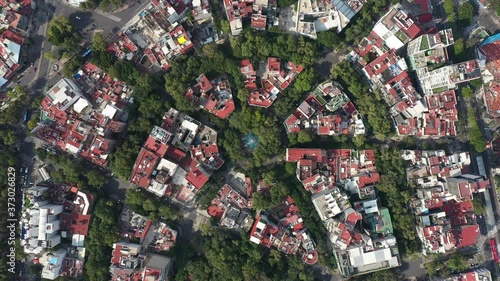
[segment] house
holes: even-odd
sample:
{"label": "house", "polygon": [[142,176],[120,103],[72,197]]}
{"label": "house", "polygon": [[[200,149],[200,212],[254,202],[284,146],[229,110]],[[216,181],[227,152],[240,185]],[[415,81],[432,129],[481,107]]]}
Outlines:
{"label": "house", "polygon": [[315,264],[318,260],[318,254],[315,248],[315,244],[303,224],[303,220],[297,207],[291,197],[286,197],[279,206],[268,211],[258,215],[254,223],[250,232],[250,241],[254,243],[262,245],[268,248],[274,247],[288,255],[300,255],[305,263],[310,264]]}
{"label": "house", "polygon": [[[258,73],[254,70],[252,63],[248,60],[243,60],[240,65],[242,74],[244,77],[245,83],[245,87],[250,93],[248,100],[249,105],[266,108],[272,105],[280,92],[287,88],[302,71],[304,67],[294,64],[293,62],[283,63],[277,58],[269,57],[265,63],[261,62],[263,71]],[[258,78],[260,78],[260,83],[257,82]]]}
{"label": "house", "polygon": [[224,77],[209,81],[207,77],[203,74],[196,79],[197,83],[193,86],[188,88],[186,95],[187,98],[201,108],[202,108],[222,119],[226,119],[235,109],[235,106],[228,80]]}
{"label": "house", "polygon": [[[313,194],[311,198],[317,212],[326,229],[336,258],[339,262],[338,267],[342,275],[346,277],[368,273],[373,271],[396,267],[401,264],[397,249],[397,243],[393,233],[391,217],[387,208],[379,205],[375,188],[381,177],[376,171],[374,150],[368,150],[332,149],[328,150],[296,148],[287,148],[284,161],[297,163],[297,176],[305,188]],[[361,201],[356,201],[351,205],[349,195],[360,197]],[[268,227],[262,225],[256,229],[262,229],[259,233],[268,235],[265,231]],[[331,107],[338,108],[338,103],[330,103]]]}
{"label": "house", "polygon": [[413,151],[407,150],[402,152],[402,156],[409,164],[407,171],[408,179],[412,179],[413,183],[416,187],[416,194],[411,203],[417,219],[417,233],[422,243],[422,251],[424,255],[431,253],[445,253],[475,244],[480,234],[474,211],[472,201],[474,194],[485,191],[490,185],[489,181],[480,176],[469,174],[470,158],[467,152],[446,155],[444,151]]}
{"label": "house", "polygon": [[[216,131],[185,114],[171,108],[164,116],[162,125],[154,127],[140,151],[133,168],[130,182],[140,187],[144,188],[160,197],[165,195],[174,197],[178,201],[185,202],[192,200],[196,192],[202,188],[213,172],[218,169],[224,164],[224,160],[220,157],[217,142],[217,135]],[[211,84],[207,89],[212,88]]]}
{"label": "house", "polygon": [[48,252],[43,255],[40,259],[40,263],[43,267],[41,274],[42,278],[50,280],[55,280],[60,275],[64,260],[67,254],[66,249],[59,249],[53,252]]}
{"label": "house", "polygon": [[238,229],[245,225],[250,211],[250,201],[241,195],[229,185],[225,184],[219,191],[216,198],[213,199],[207,209],[208,214],[218,220],[222,226],[234,229]]}
{"label": "house", "polygon": [[384,45],[385,45],[390,49],[399,49],[411,40],[414,39],[422,33],[422,31],[418,25],[408,12],[405,11],[399,3],[391,8],[374,26],[373,31],[379,38],[383,38]]}
{"label": "house", "polygon": [[365,128],[362,120],[355,106],[341,89],[341,86],[331,81],[326,81],[318,86],[283,123],[288,133],[298,133],[303,130],[310,130],[319,135],[346,135],[351,134],[355,136],[365,134]]}

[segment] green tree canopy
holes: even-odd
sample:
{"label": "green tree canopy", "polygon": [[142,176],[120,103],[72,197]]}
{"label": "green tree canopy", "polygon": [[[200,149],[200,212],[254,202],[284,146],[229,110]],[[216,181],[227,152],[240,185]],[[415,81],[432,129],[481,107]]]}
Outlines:
{"label": "green tree canopy", "polygon": [[81,39],[81,37],[73,28],[68,18],[62,15],[57,16],[53,17],[49,24],[48,32],[48,40],[53,44],[57,46],[61,46],[65,49],[75,51]]}
{"label": "green tree canopy", "polygon": [[102,33],[97,33],[93,36],[92,41],[92,49],[95,51],[103,51],[105,50],[107,46],[107,42]]}
{"label": "green tree canopy", "polygon": [[86,174],[88,182],[88,185],[95,187],[100,187],[106,183],[107,181],[106,177],[99,172],[95,170],[92,170]]}
{"label": "green tree canopy", "polygon": [[464,99],[470,99],[474,97],[474,91],[469,87],[464,87],[461,89],[461,93]]}

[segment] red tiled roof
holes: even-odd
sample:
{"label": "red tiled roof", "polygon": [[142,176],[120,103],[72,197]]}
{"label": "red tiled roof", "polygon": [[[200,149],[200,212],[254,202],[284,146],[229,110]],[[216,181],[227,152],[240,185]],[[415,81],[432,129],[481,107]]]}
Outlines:
{"label": "red tiled roof", "polygon": [[194,186],[198,190],[202,188],[204,184],[209,180],[208,176],[198,169],[193,169],[195,170],[191,170],[186,177],[186,180]]}
{"label": "red tiled roof", "polygon": [[420,5],[421,9],[425,12],[429,12],[430,11],[429,6],[428,0],[415,0],[413,4]]}
{"label": "red tiled roof", "polygon": [[83,215],[75,213],[63,213],[60,215],[61,219],[60,228],[64,231],[68,231],[72,234],[80,234],[86,236],[87,237],[90,220],[90,215]]}
{"label": "red tiled roof", "polygon": [[299,161],[299,160],[307,157],[307,158],[311,159],[316,162],[322,162],[323,154],[323,150],[319,149],[296,148],[295,148],[287,148],[287,153],[284,159],[288,162],[295,162]]}
{"label": "red tiled roof", "polygon": [[453,230],[453,234],[456,242],[456,246],[457,248],[461,248],[474,245],[476,242],[480,234],[479,227],[479,225],[475,224],[473,225],[468,225],[460,226],[460,227]]}
{"label": "red tiled roof", "polygon": [[153,171],[156,167],[159,157],[154,153],[142,147],[141,150],[134,165],[134,168],[130,180],[132,183],[144,188],[148,188],[151,180],[150,177]]}
{"label": "red tiled roof", "polygon": [[227,101],[221,109],[218,109],[214,111],[214,114],[218,117],[222,119],[224,119],[228,117],[235,109],[235,105],[233,99],[232,99],[228,101]]}
{"label": "red tiled roof", "polygon": [[500,69],[500,40],[497,40],[485,45],[480,45],[479,48],[480,52],[493,64],[494,64],[496,69]]}

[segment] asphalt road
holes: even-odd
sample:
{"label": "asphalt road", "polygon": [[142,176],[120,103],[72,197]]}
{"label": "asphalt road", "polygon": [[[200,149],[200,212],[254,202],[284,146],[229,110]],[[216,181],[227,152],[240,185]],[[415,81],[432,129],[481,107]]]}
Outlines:
{"label": "asphalt road", "polygon": [[336,65],[337,64],[343,60],[345,56],[345,54],[338,52],[333,51],[329,52],[323,53],[313,66],[316,71],[325,79],[329,79],[332,66]]}
{"label": "asphalt road", "polygon": [[39,1],[33,17],[33,28],[31,31],[30,37],[32,44],[22,50],[28,53],[27,57],[28,59],[23,74],[19,75],[18,84],[24,87],[34,94],[43,94],[48,86],[55,84],[62,77],[59,73],[52,77],[48,77],[53,64],[45,58],[42,53],[56,49],[48,40],[47,33],[49,21],[55,16],[62,15],[67,16],[76,30],[80,31],[91,28],[96,31],[100,31],[106,34],[115,33],[134,17],[140,10],[149,5],[150,1],[136,2],[130,3],[128,8],[118,13],[112,14],[99,11],[83,11],[68,5],[64,4],[64,0],[47,0],[43,1]]}

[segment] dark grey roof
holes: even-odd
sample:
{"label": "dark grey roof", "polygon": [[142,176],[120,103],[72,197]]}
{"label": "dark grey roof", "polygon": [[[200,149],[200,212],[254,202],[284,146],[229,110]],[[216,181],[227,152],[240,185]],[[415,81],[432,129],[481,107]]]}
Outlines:
{"label": "dark grey roof", "polygon": [[348,20],[351,20],[354,16],[356,13],[345,1],[341,0],[333,0],[332,3],[338,11],[342,13]]}

